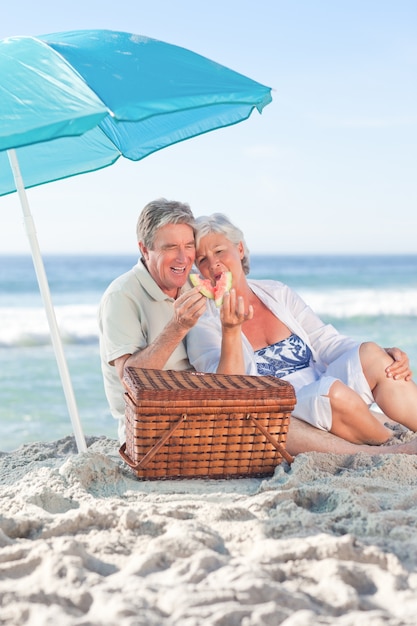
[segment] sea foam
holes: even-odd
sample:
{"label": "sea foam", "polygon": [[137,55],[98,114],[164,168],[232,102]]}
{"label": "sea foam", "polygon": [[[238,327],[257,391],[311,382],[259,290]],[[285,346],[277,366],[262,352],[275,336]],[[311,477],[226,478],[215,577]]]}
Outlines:
{"label": "sea foam", "polygon": [[[0,347],[43,345],[50,343],[50,333],[45,310],[41,307],[15,307],[0,307]],[[98,341],[97,307],[93,305],[73,305],[71,306],[59,306],[54,309],[61,336],[64,343],[89,343]]]}
{"label": "sea foam", "polygon": [[[384,316],[417,317],[417,289],[407,288],[402,290],[386,289],[359,289],[298,290],[300,295],[323,320],[334,319],[370,318]],[[0,307],[0,347],[43,345],[50,343],[50,334],[45,311],[42,307],[13,307]],[[58,306],[54,308],[63,343],[74,344],[94,343],[98,341],[97,305],[84,304]]]}

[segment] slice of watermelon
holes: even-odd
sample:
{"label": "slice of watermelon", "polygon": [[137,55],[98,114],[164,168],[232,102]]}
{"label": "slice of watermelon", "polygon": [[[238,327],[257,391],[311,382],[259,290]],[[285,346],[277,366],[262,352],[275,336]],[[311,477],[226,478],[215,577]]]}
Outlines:
{"label": "slice of watermelon", "polygon": [[198,288],[201,293],[206,297],[210,299],[214,299],[217,307],[220,307],[223,301],[223,297],[226,292],[230,291],[232,284],[232,272],[224,272],[214,287],[210,280],[202,278],[199,274],[194,273],[189,275],[191,283]]}
{"label": "slice of watermelon", "polygon": [[223,304],[223,297],[226,292],[229,292],[232,286],[232,273],[229,271],[223,273],[220,278],[216,283],[214,290],[214,297],[216,306],[219,307]]}
{"label": "slice of watermelon", "polygon": [[189,278],[193,286],[198,287],[199,291],[206,297],[210,299],[214,299],[214,287],[209,279],[203,279],[200,275],[195,273],[190,273]]}

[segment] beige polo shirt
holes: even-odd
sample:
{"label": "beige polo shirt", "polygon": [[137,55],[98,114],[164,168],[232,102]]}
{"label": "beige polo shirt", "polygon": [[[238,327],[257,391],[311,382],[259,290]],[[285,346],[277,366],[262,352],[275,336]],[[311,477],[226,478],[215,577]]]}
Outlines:
{"label": "beige polo shirt", "polygon": [[[113,364],[115,359],[126,354],[131,354],[146,347],[159,335],[173,315],[173,299],[165,294],[154,281],[141,260],[133,268],[113,281],[106,290],[101,300],[98,313],[101,365],[105,391],[112,415],[119,420],[119,442],[124,443],[124,416],[125,412],[124,395],[124,388]],[[173,352],[165,365],[164,369],[185,370],[191,367],[188,360],[184,343],[182,341]],[[184,289],[190,288],[187,284]]]}

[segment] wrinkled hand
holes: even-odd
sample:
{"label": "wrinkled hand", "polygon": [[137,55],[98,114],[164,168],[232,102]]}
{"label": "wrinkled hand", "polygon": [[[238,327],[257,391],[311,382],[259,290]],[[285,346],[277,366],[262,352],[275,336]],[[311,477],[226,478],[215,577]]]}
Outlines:
{"label": "wrinkled hand", "polygon": [[206,298],[199,291],[196,287],[187,291],[174,301],[174,318],[177,324],[188,329],[193,327],[204,312],[206,308]]}
{"label": "wrinkled hand", "polygon": [[412,372],[409,365],[409,359],[406,353],[400,349],[396,347],[386,348],[385,347],[385,351],[394,359],[394,363],[387,367],[385,371],[386,371],[387,377],[393,378],[395,380],[399,379],[403,379],[407,381],[412,379]]}
{"label": "wrinkled hand", "polygon": [[235,289],[231,289],[231,291],[224,294],[223,301],[220,311],[220,317],[223,328],[232,328],[237,326],[241,326],[244,321],[253,318],[253,309],[252,305],[248,305],[247,312],[244,300],[242,296],[236,296],[236,292]]}

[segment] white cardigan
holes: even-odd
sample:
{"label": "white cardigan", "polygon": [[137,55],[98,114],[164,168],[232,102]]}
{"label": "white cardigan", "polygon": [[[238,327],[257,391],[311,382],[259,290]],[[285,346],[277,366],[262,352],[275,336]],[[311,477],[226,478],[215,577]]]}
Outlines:
{"label": "white cardigan", "polygon": [[[298,335],[310,347],[315,367],[323,373],[328,365],[346,351],[359,345],[359,342],[341,334],[331,324],[325,324],[312,310],[295,291],[283,283],[272,280],[254,280],[248,279],[249,286],[258,297],[271,311],[278,318],[294,333]],[[186,342],[188,357],[196,371],[215,373],[220,359],[221,339],[221,325],[219,312],[213,301],[209,300],[207,304],[207,309],[196,325],[187,333]],[[257,375],[257,371],[253,349],[242,332],[243,346],[246,374]]]}

